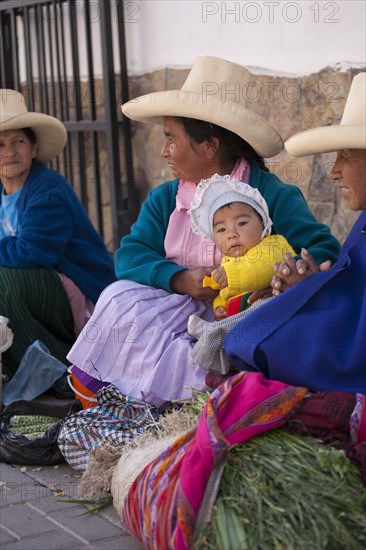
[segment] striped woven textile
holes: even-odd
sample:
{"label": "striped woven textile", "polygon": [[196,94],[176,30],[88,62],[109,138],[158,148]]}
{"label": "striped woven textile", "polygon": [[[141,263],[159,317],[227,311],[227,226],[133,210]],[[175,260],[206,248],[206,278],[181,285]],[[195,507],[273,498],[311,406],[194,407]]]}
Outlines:
{"label": "striped woven textile", "polygon": [[13,345],[2,355],[4,373],[10,377],[14,375],[28,347],[36,340],[41,340],[49,350],[51,354],[63,363],[68,364],[66,356],[75,340],[74,323],[71,309],[64,288],[56,271],[40,268],[23,269],[11,268],[0,266],[0,314],[9,318],[9,325],[14,335]]}
{"label": "striped woven textile", "polygon": [[280,426],[287,421],[307,393],[307,388],[289,386],[281,382],[265,379],[262,374],[256,373],[242,372],[230,378],[212,393],[206,404],[196,429],[191,430],[180,437],[141,472],[133,483],[125,500],[122,515],[123,526],[143,544],[144,548],[159,550],[172,549],[181,550],[190,548],[193,541],[197,518],[204,495],[207,482],[213,469],[224,461],[228,451],[232,446],[243,442],[266,431]]}

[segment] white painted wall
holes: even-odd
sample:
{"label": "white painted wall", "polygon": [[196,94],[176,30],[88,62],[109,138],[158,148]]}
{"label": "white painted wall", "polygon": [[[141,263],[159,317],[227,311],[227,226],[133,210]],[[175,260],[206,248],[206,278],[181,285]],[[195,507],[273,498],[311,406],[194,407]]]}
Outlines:
{"label": "white painted wall", "polygon": [[365,63],[366,3],[362,0],[349,0],[325,1],[301,0],[293,1],[281,0],[231,1],[165,0],[125,0],[125,19],[129,74],[138,74],[169,66],[186,67],[192,65],[197,55],[212,55],[225,58],[246,66],[264,68],[266,72],[299,74],[315,72],[326,66],[338,63],[356,64]]}
{"label": "white painted wall", "polygon": [[[366,5],[365,0],[296,0],[213,1],[189,0],[125,0],[124,11],[128,65],[129,74],[141,74],[165,67],[191,67],[197,55],[211,55],[228,59],[253,69],[257,67],[263,72],[299,74],[316,72],[326,66],[338,63],[356,65],[365,63]],[[92,18],[93,52],[96,76],[102,76],[102,69],[100,45],[100,6],[97,0],[91,0],[90,5]],[[79,60],[82,78],[86,78],[85,70],[86,46],[84,23],[83,0],[74,0],[78,16]],[[71,39],[67,4],[64,13],[67,76],[72,77],[71,53],[67,48]],[[25,58],[19,58],[21,77],[25,77]],[[18,34],[20,48],[24,47],[24,38],[20,24]],[[116,53],[118,38],[114,27],[113,37]],[[112,18],[116,17],[116,0],[112,4]],[[50,52],[47,48],[45,54],[48,68]],[[39,75],[35,59],[34,76]],[[120,69],[116,55],[116,71]],[[35,41],[35,31],[34,26],[31,31]],[[30,21],[34,18],[34,13],[29,14]],[[47,24],[46,13],[43,24]]]}

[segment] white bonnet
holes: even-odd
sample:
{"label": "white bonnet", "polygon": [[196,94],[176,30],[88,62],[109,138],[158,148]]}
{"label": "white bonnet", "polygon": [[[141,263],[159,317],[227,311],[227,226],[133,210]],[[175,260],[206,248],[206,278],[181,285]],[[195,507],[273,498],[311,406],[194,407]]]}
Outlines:
{"label": "white bonnet", "polygon": [[189,213],[191,217],[191,226],[194,233],[214,241],[213,226],[213,218],[216,211],[220,208],[232,202],[241,202],[249,205],[256,210],[263,220],[263,228],[262,238],[266,235],[271,233],[272,220],[270,218],[267,204],[259,190],[248,185],[233,178],[229,175],[220,176],[216,174],[210,178],[199,182],[196,188],[195,195],[190,208]]}

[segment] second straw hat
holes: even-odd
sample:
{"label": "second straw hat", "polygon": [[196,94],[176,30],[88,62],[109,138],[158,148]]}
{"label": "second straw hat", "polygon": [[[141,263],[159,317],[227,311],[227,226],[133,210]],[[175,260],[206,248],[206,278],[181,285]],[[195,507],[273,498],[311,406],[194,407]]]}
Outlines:
{"label": "second straw hat", "polygon": [[186,117],[210,122],[231,131],[247,141],[260,156],[268,158],[280,153],[283,148],[282,138],[268,122],[248,108],[250,91],[250,86],[256,85],[254,77],[247,69],[239,65],[220,58],[208,56],[200,56],[196,60],[185,82],[180,90],[172,90],[157,92],[141,96],[128,102],[121,107],[124,115],[136,121],[162,124],[165,116]]}
{"label": "second straw hat", "polygon": [[323,153],[337,151],[343,149],[366,149],[366,71],[355,76],[352,82],[341,121],[339,125],[327,126],[310,129],[290,137],[285,144],[286,150],[292,155],[296,157],[319,153]]}
{"label": "second straw hat", "polygon": [[67,133],[64,125],[57,118],[41,113],[28,111],[24,96],[18,91],[11,89],[0,89],[0,132],[8,130],[17,130],[30,127],[36,136],[37,142],[37,153],[36,158],[41,162],[47,163],[54,158],[61,152],[65,145],[67,140]]}

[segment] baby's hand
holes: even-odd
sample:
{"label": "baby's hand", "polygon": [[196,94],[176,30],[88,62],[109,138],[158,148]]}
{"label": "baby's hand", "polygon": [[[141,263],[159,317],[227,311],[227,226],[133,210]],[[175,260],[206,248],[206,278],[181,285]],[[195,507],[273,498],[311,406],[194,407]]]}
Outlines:
{"label": "baby's hand", "polygon": [[213,270],[211,275],[214,279],[220,286],[222,288],[224,288],[228,286],[228,282],[226,273],[224,267],[221,266]]}
{"label": "baby's hand", "polygon": [[220,306],[216,308],[214,312],[215,318],[218,322],[219,321],[223,319],[226,318],[226,309],[224,306]]}

